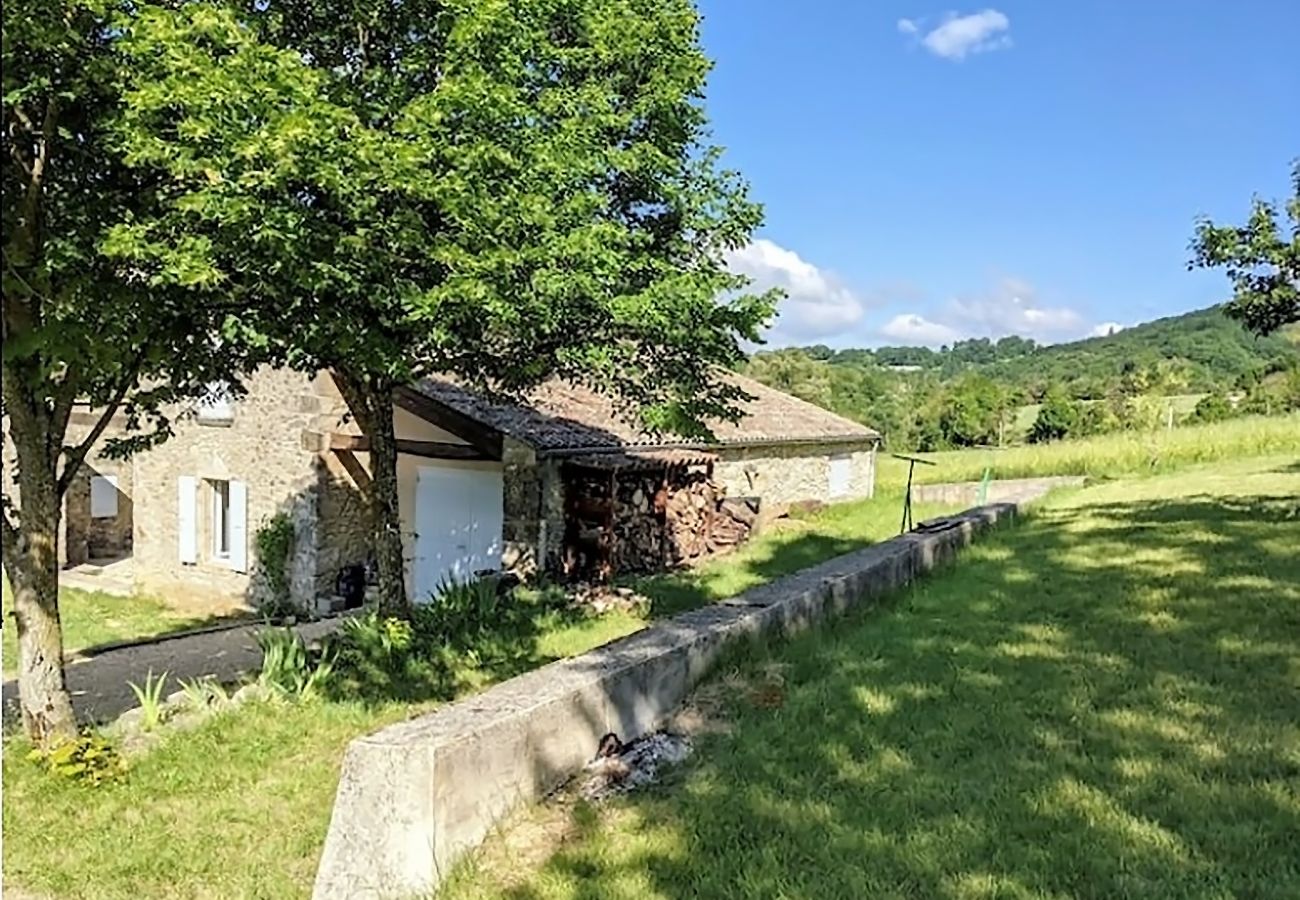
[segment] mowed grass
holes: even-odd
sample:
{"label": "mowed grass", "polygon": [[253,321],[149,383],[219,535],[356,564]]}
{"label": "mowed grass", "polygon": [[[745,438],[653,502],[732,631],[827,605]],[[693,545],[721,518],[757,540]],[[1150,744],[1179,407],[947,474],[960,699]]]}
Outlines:
{"label": "mowed grass", "polygon": [[[222,618],[182,614],[172,609],[160,598],[148,596],[119,596],[64,587],[60,592],[60,618],[63,629],[65,653],[84,651],[105,644],[192,629],[221,622]],[[12,677],[17,671],[17,629],[12,614],[12,597],[7,578],[3,578],[3,628],[0,632],[1,649],[4,678]]]}
{"label": "mowed grass", "polygon": [[773,710],[735,689],[727,708],[731,732],[701,738],[695,756],[657,789],[597,808],[581,806],[537,832],[558,852],[526,868],[527,847],[508,829],[458,872],[443,898],[532,900],[706,897],[729,898],[1296,898],[1300,890],[1300,461],[1292,456],[1226,464],[1084,489],[1050,500],[1036,514],[970,548],[953,570],[925,581],[881,610],[861,614],[773,649],[721,685],[782,674],[783,705]]}
{"label": "mowed grass", "polygon": [[[1295,452],[1300,448],[1300,413],[1274,417],[1248,416],[1210,424],[1176,426],[1170,430],[1120,432],[1083,439],[997,449],[975,449],[913,455],[935,462],[937,466],[917,466],[917,483],[931,483],[980,480],[988,467],[992,478],[1008,478],[1059,475],[1085,475],[1108,478],[1167,473],[1192,465]],[[907,481],[907,463],[881,452],[878,470],[878,485],[887,490],[896,490]]]}
{"label": "mowed grass", "polygon": [[[196,730],[168,738],[157,751],[134,761],[127,782],[89,790],[47,778],[23,758],[26,745],[18,738],[7,740],[3,759],[4,886],[58,898],[307,898],[330,816],[343,750],[352,738],[433,707],[436,703],[371,705],[319,702],[306,705],[250,706],[225,715]],[[646,616],[620,612],[598,617],[570,615],[541,602],[528,628],[500,637],[507,650],[497,667],[459,672],[462,689],[471,691],[525,669],[587,650],[645,626],[647,620],[707,603],[898,532],[901,497],[895,494],[838,506],[776,527],[740,550],[696,570],[634,581],[653,602]],[[917,515],[938,513],[939,507],[924,507]],[[541,599],[525,591],[521,603]]]}

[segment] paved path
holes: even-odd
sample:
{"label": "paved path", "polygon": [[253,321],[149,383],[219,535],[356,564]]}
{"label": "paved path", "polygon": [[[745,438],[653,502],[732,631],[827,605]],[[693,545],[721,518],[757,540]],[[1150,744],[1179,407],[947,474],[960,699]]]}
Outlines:
{"label": "paved path", "polygon": [[[142,685],[148,673],[169,673],[164,694],[179,690],[179,678],[215,677],[223,681],[235,680],[239,675],[260,669],[261,654],[254,633],[266,625],[255,623],[247,626],[204,633],[171,637],[156,642],[115,649],[71,661],[67,667],[67,680],[76,714],[82,722],[104,722],[137,705],[136,698],[127,683],[132,681]],[[295,630],[309,642],[336,629],[342,619],[335,617],[297,626]],[[3,682],[3,717],[17,716],[18,696],[16,680]]]}

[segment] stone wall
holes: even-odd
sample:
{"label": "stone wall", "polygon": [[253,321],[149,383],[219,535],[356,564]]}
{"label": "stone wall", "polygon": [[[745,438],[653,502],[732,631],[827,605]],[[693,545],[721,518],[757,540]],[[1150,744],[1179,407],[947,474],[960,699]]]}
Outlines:
{"label": "stone wall", "polygon": [[[260,369],[247,380],[248,396],[233,403],[233,414],[228,421],[207,423],[188,413],[178,423],[172,439],[135,457],[135,577],[139,589],[211,601],[216,606],[255,605],[265,597],[266,587],[258,572],[254,537],[259,526],[277,513],[287,512],[295,523],[295,556],[289,564],[294,602],[306,605],[314,601],[318,473],[313,454],[302,447],[302,431],[317,427],[321,409],[312,399],[312,376],[281,369]],[[239,480],[247,485],[247,523],[246,571],[236,571],[213,551],[212,506],[216,497],[214,482]],[[198,559],[193,565],[179,561],[179,480],[183,475],[197,478],[199,499],[197,510]]]}
{"label": "stone wall", "polygon": [[[726,488],[729,497],[759,496],[766,507],[808,500],[830,502],[871,497],[874,492],[875,451],[873,445],[828,444],[738,448],[722,448],[714,468],[714,479]],[[830,472],[831,460],[837,457],[848,457],[849,472],[847,490],[839,496],[831,496]]]}
{"label": "stone wall", "polygon": [[[93,560],[115,559],[131,555],[133,543],[133,488],[134,466],[132,461],[108,459],[92,454],[82,465],[64,497],[63,537],[60,549],[60,559],[66,565],[73,566]],[[92,480],[97,476],[116,479],[116,515],[96,517],[92,515]],[[71,443],[81,437],[70,426],[68,439]]]}
{"label": "stone wall", "polygon": [[659,728],[715,665],[724,651],[758,635],[783,636],[875,601],[952,559],[981,531],[1015,514],[1014,505],[983,507],[952,517],[943,531],[909,534],[827,561],[722,602],[683,613],[583,655],[544,666],[461,701],[353,740],[345,752],[335,803],[314,886],[313,900],[430,896],[460,857],[473,849],[511,809],[549,794],[590,760],[605,732],[630,741]]}
{"label": "stone wall", "polygon": [[545,552],[541,545],[542,524],[543,466],[531,446],[507,437],[503,441],[503,543],[502,564],[504,568],[526,575],[535,572],[543,563]]}
{"label": "stone wall", "polygon": [[[1057,476],[1051,477],[994,480],[989,482],[985,502],[999,502],[1019,500],[1028,495],[1039,496],[1054,488],[1083,486],[1085,480],[1084,476]],[[972,504],[978,502],[981,481],[933,484],[914,484],[912,489],[913,501],[951,505]]]}

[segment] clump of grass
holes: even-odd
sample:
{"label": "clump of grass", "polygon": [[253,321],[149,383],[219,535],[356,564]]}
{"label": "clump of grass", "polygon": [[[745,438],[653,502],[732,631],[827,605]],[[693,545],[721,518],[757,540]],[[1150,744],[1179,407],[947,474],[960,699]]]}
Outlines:
{"label": "clump of grass", "polygon": [[164,672],[155,679],[151,669],[147,674],[144,685],[140,686],[134,682],[128,682],[129,687],[135,695],[141,711],[141,725],[144,731],[149,732],[161,724],[164,710],[163,697],[163,692],[169,672]]}
{"label": "clump of grass", "polygon": [[223,706],[228,702],[229,698],[228,692],[221,683],[212,678],[200,679],[196,678],[188,681],[183,679],[178,680],[185,697],[187,705],[194,711],[200,711]]}
{"label": "clump of grass", "polygon": [[261,686],[282,696],[305,700],[315,696],[332,675],[332,659],[328,653],[313,653],[301,637],[291,627],[261,629],[255,636],[264,655],[258,681]]}

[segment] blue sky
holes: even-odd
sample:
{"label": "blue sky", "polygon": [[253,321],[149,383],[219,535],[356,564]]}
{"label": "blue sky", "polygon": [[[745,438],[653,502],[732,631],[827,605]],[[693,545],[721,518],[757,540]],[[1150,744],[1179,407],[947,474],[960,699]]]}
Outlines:
{"label": "blue sky", "polygon": [[784,285],[791,293],[769,338],[772,345],[819,342],[837,346],[945,342],[958,337],[1017,333],[1047,341],[1073,340],[1109,323],[1124,325],[1198,308],[1227,298],[1223,274],[1186,272],[1187,246],[1198,213],[1233,222],[1244,220],[1252,194],[1285,197],[1290,161],[1300,155],[1300,69],[1295,42],[1300,30],[1300,0],[999,0],[992,5],[951,6],[939,0],[700,0],[705,49],[715,61],[707,105],[728,166],[742,170],[766,208],[766,225],[732,263],[760,283]]}

